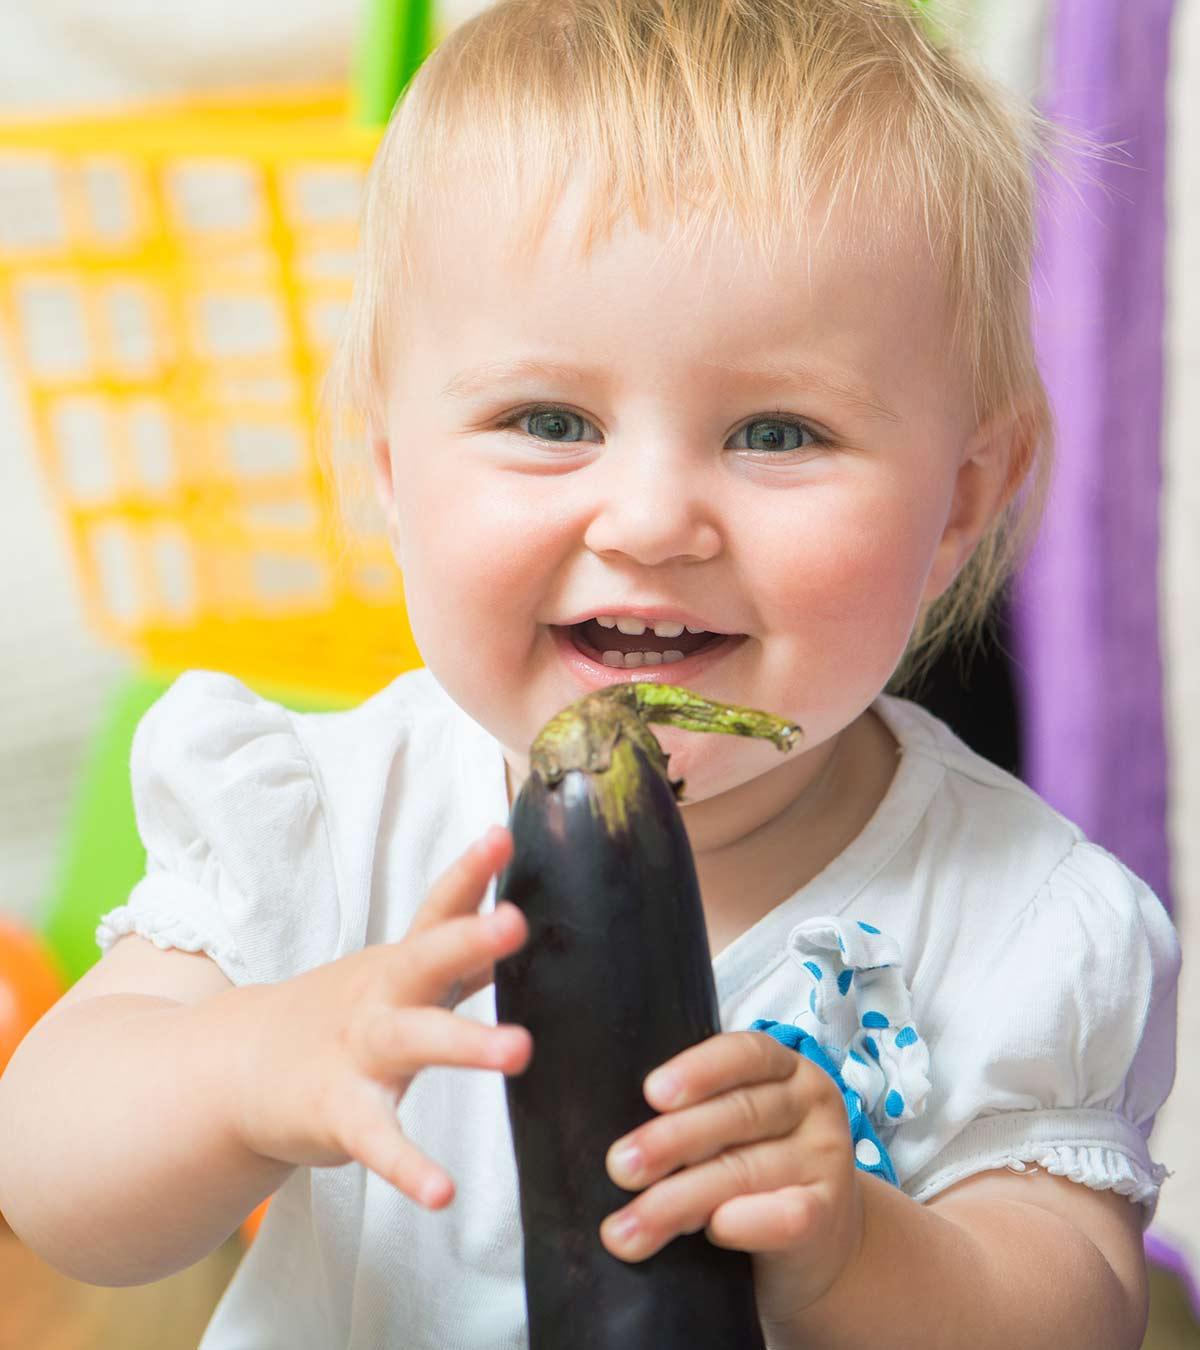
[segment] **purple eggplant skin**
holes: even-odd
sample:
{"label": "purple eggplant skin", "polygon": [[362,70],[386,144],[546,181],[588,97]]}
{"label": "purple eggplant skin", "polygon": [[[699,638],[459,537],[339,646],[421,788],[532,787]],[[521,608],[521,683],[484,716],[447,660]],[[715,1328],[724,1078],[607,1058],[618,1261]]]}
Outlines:
{"label": "purple eggplant skin", "polygon": [[495,892],[524,911],[530,932],[524,947],[495,967],[497,1019],[529,1028],[535,1048],[527,1071],[504,1079],[519,1183],[530,1350],[764,1350],[749,1254],[714,1246],[702,1231],[677,1237],[644,1262],[625,1262],[606,1251],[597,1232],[604,1218],[634,1198],[608,1178],[604,1160],[611,1144],[655,1115],[641,1091],[649,1071],[721,1029],[699,884],[673,785],[638,745],[625,741],[612,754],[624,810],[623,823],[599,799],[614,790],[604,774],[569,768],[551,785],[531,772],[513,805],[509,825],[516,848]]}

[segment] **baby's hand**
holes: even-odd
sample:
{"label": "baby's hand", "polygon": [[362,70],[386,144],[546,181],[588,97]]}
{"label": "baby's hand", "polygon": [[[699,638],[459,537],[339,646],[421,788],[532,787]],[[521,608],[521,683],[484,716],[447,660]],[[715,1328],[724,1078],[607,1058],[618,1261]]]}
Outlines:
{"label": "baby's hand", "polygon": [[512,854],[512,836],[504,827],[493,826],[438,878],[401,942],[371,946],[282,983],[247,987],[247,1039],[229,1052],[238,1057],[236,1127],[241,1142],[260,1155],[297,1165],[330,1166],[356,1160],[420,1203],[435,1210],[451,1202],[455,1185],[446,1173],[404,1137],[395,1108],[417,1072],[432,1063],[522,1073],[531,1058],[532,1038],[524,1027],[484,1025],[448,1010],[447,1003],[461,1001],[493,982],[494,963],[519,949],[528,937],[526,919],[512,903],[499,902],[494,913],[477,914],[491,876],[503,869]]}
{"label": "baby's hand", "polygon": [[758,1311],[764,1322],[786,1323],[828,1290],[853,1258],[861,1241],[863,1204],[845,1105],[834,1079],[821,1068],[762,1032],[720,1033],[687,1049],[647,1076],[643,1095],[660,1114],[610,1146],[606,1170],[617,1186],[642,1193],[600,1225],[600,1238],[611,1253],[627,1261],[644,1261],[677,1235],[704,1230],[714,1245],[753,1253]]}

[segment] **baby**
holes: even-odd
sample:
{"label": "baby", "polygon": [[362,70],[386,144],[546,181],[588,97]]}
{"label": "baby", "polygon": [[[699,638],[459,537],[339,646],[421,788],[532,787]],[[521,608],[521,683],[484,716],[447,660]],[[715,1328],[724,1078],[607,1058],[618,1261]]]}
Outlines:
{"label": "baby", "polygon": [[1165,1174],[1146,1141],[1173,1079],[1178,940],[1147,885],[897,689],[945,640],[977,633],[1041,512],[1049,471],[1049,417],[1029,333],[1034,171],[1044,128],[932,35],[911,0],[502,0],[451,32],[400,102],[371,174],[356,298],[335,378],[359,413],[424,668],[404,674],[352,712],[298,716],[220,673],[186,673],[142,721],[131,773],[148,874],[97,931],[104,956],[27,1037],[0,1085],[0,1207],[18,1234],[65,1273],[103,1285],[155,1281],[215,1249],[267,1195],[269,1214],[208,1327],[202,1350],[514,1350],[527,1344],[516,1177],[503,1087],[539,1050],[524,1027],[496,1025],[493,969],[527,940],[525,920],[494,886],[514,847],[505,825],[537,729],[580,694],[614,681],[659,680],[782,716],[804,728],[799,747],[655,728],[688,797],[681,807],[701,885],[724,1030],[661,1066],[643,1085],[652,1120],[579,1167],[605,1167],[629,1199],[596,1234],[614,1259],[641,1263],[684,1232],[751,1254],[763,1335],[771,1347],[1138,1347],[1148,1315],[1142,1238]]}

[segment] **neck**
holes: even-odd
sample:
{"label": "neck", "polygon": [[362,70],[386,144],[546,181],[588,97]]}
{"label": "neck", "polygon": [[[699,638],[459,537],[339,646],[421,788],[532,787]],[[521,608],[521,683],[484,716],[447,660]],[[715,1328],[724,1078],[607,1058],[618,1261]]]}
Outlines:
{"label": "neck", "polygon": [[[778,904],[813,879],[857,837],[883,799],[894,775],[899,746],[880,719],[868,709],[837,735],[799,761],[785,763],[729,791],[680,807],[692,848],[713,958]],[[505,756],[509,808],[521,783]]]}
{"label": "neck", "polygon": [[894,776],[898,745],[881,720],[869,709],[820,749],[824,752],[814,774],[811,765],[782,765],[725,795],[681,807],[693,850],[714,958],[769,911],[816,877],[859,835],[881,802]]}

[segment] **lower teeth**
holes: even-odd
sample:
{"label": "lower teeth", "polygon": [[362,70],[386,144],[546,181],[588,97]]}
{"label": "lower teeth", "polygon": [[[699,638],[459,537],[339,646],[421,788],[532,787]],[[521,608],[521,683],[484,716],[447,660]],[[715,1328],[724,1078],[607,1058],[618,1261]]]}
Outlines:
{"label": "lower teeth", "polygon": [[685,659],[682,651],[672,649],[661,653],[654,651],[622,653],[616,650],[604,651],[602,657],[604,665],[614,667],[633,668],[645,665],[649,666],[674,663]]}

